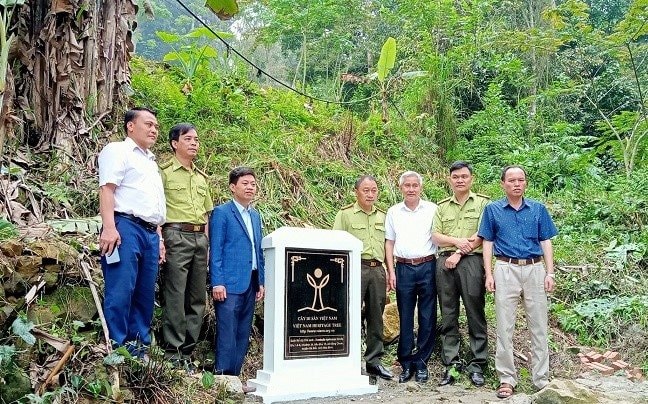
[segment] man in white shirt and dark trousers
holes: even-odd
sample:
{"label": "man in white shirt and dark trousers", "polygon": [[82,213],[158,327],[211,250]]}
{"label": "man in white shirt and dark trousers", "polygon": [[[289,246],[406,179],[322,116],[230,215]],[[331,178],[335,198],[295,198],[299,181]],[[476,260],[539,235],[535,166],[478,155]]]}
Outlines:
{"label": "man in white shirt and dark trousers", "polygon": [[[435,255],[437,246],[432,243],[432,222],[438,205],[421,199],[422,176],[414,171],[407,171],[399,177],[399,186],[404,198],[403,202],[394,205],[387,212],[385,228],[385,241],[386,263],[388,268],[390,289],[395,289],[400,323],[400,335],[397,352],[398,360],[402,367],[402,372],[398,379],[400,383],[408,382],[414,375],[416,381],[422,383],[427,382],[429,378],[427,363],[432,353],[435,341],[437,301],[435,274]],[[415,344],[414,337],[414,311],[418,305],[418,333]]]}
{"label": "man in white shirt and dark trousers", "polygon": [[154,112],[145,108],[135,108],[125,113],[124,126],[127,136],[124,141],[110,143],[103,148],[98,158],[100,191],[99,190],[100,210],[103,225],[98,246],[102,255],[101,263],[105,284],[104,311],[109,331],[109,336],[115,346],[125,346],[134,356],[143,357],[151,342],[150,331],[154,305],[154,289],[158,271],[158,263],[164,260],[164,245],[160,235],[160,226],[165,222],[166,210],[164,192],[155,157],[149,149],[157,139],[159,126]]}

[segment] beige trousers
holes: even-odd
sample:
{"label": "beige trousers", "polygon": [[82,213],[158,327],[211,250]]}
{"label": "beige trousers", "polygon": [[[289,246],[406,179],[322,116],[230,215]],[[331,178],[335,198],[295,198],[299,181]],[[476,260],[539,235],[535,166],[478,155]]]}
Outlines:
{"label": "beige trousers", "polygon": [[501,383],[510,383],[513,387],[517,385],[516,371],[514,363],[514,353],[512,341],[516,320],[517,306],[521,295],[526,315],[527,325],[531,335],[531,347],[532,353],[531,364],[532,382],[539,389],[543,388],[548,384],[549,372],[549,356],[547,332],[548,326],[548,301],[544,286],[544,282],[546,274],[543,262],[523,266],[496,260],[494,275],[496,289],[495,294],[495,306],[497,325],[497,337],[495,363],[496,370]]}

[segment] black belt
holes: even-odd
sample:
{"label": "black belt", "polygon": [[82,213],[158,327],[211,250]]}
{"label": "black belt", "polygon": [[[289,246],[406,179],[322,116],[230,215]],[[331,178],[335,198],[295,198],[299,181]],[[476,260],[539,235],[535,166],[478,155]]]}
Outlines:
{"label": "black belt", "polygon": [[496,256],[497,260],[506,262],[518,265],[529,265],[541,262],[542,261],[542,257],[538,256],[539,257],[533,257],[524,259],[505,257],[507,256]]}
{"label": "black belt", "polygon": [[178,223],[166,223],[162,226],[165,228],[171,228],[187,232],[204,232],[205,230],[205,224]]}
{"label": "black belt", "polygon": [[[442,256],[447,257],[452,255],[456,252],[454,251],[441,251],[443,252],[439,252],[438,255],[440,257]],[[468,254],[462,254],[462,256],[468,256],[475,255],[480,256],[483,254],[481,253],[472,253]]]}
{"label": "black belt", "polygon": [[140,218],[133,215],[115,211],[114,214],[116,216],[122,217],[127,219],[133,222],[138,224],[143,227],[147,230],[151,232],[156,232],[157,230],[157,225],[146,221]]}
{"label": "black belt", "polygon": [[394,257],[397,262],[406,264],[411,265],[418,265],[431,261],[435,260],[436,256],[434,254],[423,257],[409,259],[409,258]]}
{"label": "black belt", "polygon": [[361,264],[364,265],[371,267],[377,267],[382,266],[382,262],[378,260],[372,259],[361,259]]}

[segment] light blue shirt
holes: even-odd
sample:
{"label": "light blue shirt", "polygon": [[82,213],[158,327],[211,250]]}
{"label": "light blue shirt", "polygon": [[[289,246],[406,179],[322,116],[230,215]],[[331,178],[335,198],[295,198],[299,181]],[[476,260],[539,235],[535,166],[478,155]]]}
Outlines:
{"label": "light blue shirt", "polygon": [[256,260],[255,247],[254,235],[253,230],[249,208],[250,207],[246,208],[235,200],[233,200],[234,203],[242,217],[244,223],[251,241],[252,250],[252,269],[255,270],[257,269],[257,264]]}

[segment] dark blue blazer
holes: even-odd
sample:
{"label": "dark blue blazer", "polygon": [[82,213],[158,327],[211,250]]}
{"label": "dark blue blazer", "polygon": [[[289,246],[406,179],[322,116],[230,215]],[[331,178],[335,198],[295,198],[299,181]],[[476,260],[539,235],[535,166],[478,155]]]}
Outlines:
{"label": "dark blue blazer", "polygon": [[[252,252],[251,241],[242,217],[233,201],[230,201],[216,207],[211,214],[209,224],[209,230],[210,252],[209,265],[211,281],[211,287],[223,285],[228,293],[240,294],[245,292],[250,284],[252,265]],[[262,236],[260,215],[255,209],[250,210],[254,239],[259,285],[264,286],[265,263],[261,245]]]}

